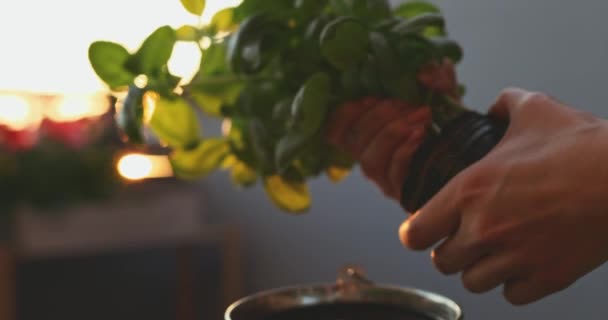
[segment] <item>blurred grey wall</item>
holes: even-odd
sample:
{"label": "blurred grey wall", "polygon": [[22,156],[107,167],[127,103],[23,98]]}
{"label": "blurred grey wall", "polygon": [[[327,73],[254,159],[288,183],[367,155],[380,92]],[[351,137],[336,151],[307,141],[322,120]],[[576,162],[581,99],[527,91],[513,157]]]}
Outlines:
{"label": "blurred grey wall", "polygon": [[[568,290],[531,306],[515,308],[503,301],[500,290],[484,295],[472,295],[462,288],[458,277],[444,277],[433,269],[427,253],[415,253],[401,248],[396,232],[405,215],[397,205],[387,200],[357,172],[341,185],[335,187],[324,178],[311,183],[314,199],[313,210],[307,215],[296,217],[283,214],[272,206],[260,188],[244,191],[235,191],[224,174],[216,175],[204,182],[217,220],[239,222],[244,228],[247,285],[250,291],[300,283],[332,281],[338,268],[347,263],[358,263],[366,268],[370,277],[379,282],[419,287],[447,295],[463,305],[468,319],[476,320],[539,319],[608,319],[605,296],[608,285],[608,268],[603,268],[582,279]],[[446,14],[451,35],[462,43],[467,57],[458,69],[461,79],[469,88],[465,102],[484,112],[502,88],[511,85],[547,92],[561,100],[601,116],[608,116],[608,110],[604,105],[608,98],[608,92],[605,88],[608,71],[608,36],[605,25],[608,1],[602,0],[471,0],[449,1],[437,1]]]}

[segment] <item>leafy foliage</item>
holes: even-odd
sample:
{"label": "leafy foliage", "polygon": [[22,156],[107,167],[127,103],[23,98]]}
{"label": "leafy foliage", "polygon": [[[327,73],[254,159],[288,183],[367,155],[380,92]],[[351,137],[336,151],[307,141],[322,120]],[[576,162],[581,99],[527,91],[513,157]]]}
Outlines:
{"label": "leafy foliage", "polygon": [[[269,196],[278,207],[291,212],[303,212],[309,208],[311,200],[305,180],[325,173],[335,183],[344,179],[355,164],[351,158],[326,143],[323,138],[324,125],[329,114],[343,102],[374,96],[434,106],[438,128],[446,118],[441,116],[443,110],[462,107],[453,103],[446,107],[443,98],[417,81],[417,74],[426,65],[451,60],[456,63],[462,59],[462,50],[456,42],[448,38],[443,17],[436,6],[425,1],[409,1],[393,9],[386,0],[244,0],[239,6],[222,10],[216,14],[209,25],[199,26],[186,25],[174,30],[166,26],[155,30],[135,53],[129,53],[117,45],[106,42],[97,42],[91,45],[90,60],[99,77],[113,90],[130,87],[119,123],[133,143],[143,143],[142,129],[144,125],[141,98],[147,92],[158,94],[161,100],[149,124],[159,137],[173,148],[172,162],[178,175],[185,178],[194,178],[206,175],[217,169],[230,170],[232,179],[237,185],[250,186],[261,180]],[[192,41],[211,44],[201,47],[202,58],[197,75],[186,85],[168,72],[167,63],[176,41]],[[202,137],[194,120],[195,112],[188,108],[196,108],[211,116],[227,119],[231,125],[223,137]],[[180,0],[187,11],[200,16],[204,8],[203,0]],[[132,85],[135,75],[147,75],[147,86]]]}

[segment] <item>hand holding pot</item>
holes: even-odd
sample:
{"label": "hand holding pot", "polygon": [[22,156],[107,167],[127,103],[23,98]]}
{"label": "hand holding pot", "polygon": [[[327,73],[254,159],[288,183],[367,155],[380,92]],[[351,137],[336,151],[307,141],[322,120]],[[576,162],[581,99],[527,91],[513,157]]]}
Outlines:
{"label": "hand holding pot", "polygon": [[[424,140],[432,120],[431,109],[425,106],[413,106],[397,100],[380,100],[373,98],[367,98],[360,101],[348,103],[340,107],[332,116],[329,122],[329,128],[326,135],[329,142],[352,154],[360,163],[363,173],[379,187],[385,195],[395,200],[400,201],[402,194],[403,182],[407,176],[411,158]],[[427,88],[433,91],[458,97],[457,79],[453,63],[446,59],[442,64],[432,64],[424,68],[418,75],[418,81]]]}
{"label": "hand holding pot", "polygon": [[511,88],[500,96],[491,113],[509,120],[510,125],[503,139],[488,155],[459,174],[422,208],[401,226],[400,235],[402,242],[411,249],[423,250],[442,242],[432,253],[432,259],[439,270],[446,274],[462,273],[464,287],[475,293],[485,292],[504,284],[504,293],[507,300],[516,305],[527,304],[568,287],[578,279],[602,264],[608,259],[608,203],[606,199],[606,186],[608,182],[608,122],[561,104],[544,95]]}

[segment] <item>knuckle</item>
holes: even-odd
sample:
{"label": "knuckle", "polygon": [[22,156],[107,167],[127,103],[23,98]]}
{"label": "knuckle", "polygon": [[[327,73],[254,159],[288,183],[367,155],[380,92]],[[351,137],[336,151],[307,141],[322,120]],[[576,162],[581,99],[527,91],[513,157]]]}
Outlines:
{"label": "knuckle", "polygon": [[441,253],[435,253],[432,258],[432,260],[433,264],[437,271],[444,275],[451,275],[457,272],[455,271],[457,270],[453,270],[446,261]]}
{"label": "knuckle", "polygon": [[522,100],[522,104],[525,106],[538,106],[544,104],[550,100],[549,96],[543,93],[539,92],[531,92]]}

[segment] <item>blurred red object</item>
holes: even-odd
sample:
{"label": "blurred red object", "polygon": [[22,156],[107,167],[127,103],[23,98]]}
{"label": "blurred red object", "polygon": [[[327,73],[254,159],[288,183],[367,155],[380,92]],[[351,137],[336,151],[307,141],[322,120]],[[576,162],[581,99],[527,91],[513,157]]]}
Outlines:
{"label": "blurred red object", "polygon": [[62,143],[70,147],[78,149],[84,146],[91,141],[93,132],[92,131],[92,124],[98,119],[84,118],[79,120],[68,122],[58,122],[48,119],[44,120],[41,126],[41,131],[52,140]]}
{"label": "blurred red object", "polygon": [[14,152],[26,151],[31,149],[35,147],[38,141],[39,137],[39,131],[33,128],[29,128],[21,130],[16,130],[0,124],[0,144],[5,146],[9,151]]}

